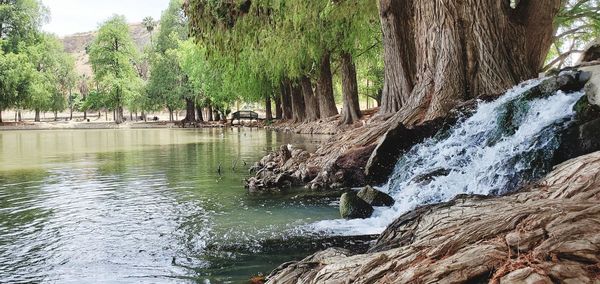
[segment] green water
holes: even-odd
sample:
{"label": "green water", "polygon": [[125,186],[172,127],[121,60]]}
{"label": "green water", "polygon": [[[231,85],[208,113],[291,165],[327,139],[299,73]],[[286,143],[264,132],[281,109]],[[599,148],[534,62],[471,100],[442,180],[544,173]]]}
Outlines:
{"label": "green water", "polygon": [[[61,283],[135,283],[139,282],[162,283],[241,283],[258,272],[267,273],[279,264],[306,255],[307,249],[267,249],[261,244],[266,240],[281,240],[303,234],[298,228],[319,220],[336,218],[338,213],[328,199],[277,198],[247,195],[242,183],[251,164],[273,148],[289,143],[309,149],[324,138],[283,134],[253,129],[221,129],[199,130],[148,129],[144,130],[64,130],[42,131],[0,131],[0,283],[42,282]],[[216,173],[220,163],[223,175]]]}

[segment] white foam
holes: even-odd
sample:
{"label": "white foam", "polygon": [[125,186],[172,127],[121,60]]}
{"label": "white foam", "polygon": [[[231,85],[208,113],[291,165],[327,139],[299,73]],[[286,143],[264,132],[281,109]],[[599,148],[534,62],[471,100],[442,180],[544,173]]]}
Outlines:
{"label": "white foam", "polygon": [[[418,206],[448,201],[460,194],[479,194],[483,195],[502,194],[517,187],[529,179],[537,177],[541,172],[537,169],[547,165],[558,145],[555,134],[555,128],[564,126],[566,120],[574,116],[573,106],[584,93],[565,94],[560,91],[550,97],[531,100],[520,116],[513,118],[519,123],[513,132],[498,134],[503,128],[498,119],[507,110],[507,106],[521,98],[526,91],[540,83],[540,80],[532,80],[512,89],[496,101],[480,104],[476,112],[453,128],[445,139],[429,139],[413,148],[400,159],[388,183],[379,189],[390,194],[397,202],[392,208],[377,208],[372,217],[368,219],[348,220],[328,220],[310,224],[308,229],[316,231],[344,235],[373,234],[381,233],[394,219]],[[441,175],[431,178],[430,182],[419,182],[419,178],[431,173],[435,168],[449,171],[448,175]]]}

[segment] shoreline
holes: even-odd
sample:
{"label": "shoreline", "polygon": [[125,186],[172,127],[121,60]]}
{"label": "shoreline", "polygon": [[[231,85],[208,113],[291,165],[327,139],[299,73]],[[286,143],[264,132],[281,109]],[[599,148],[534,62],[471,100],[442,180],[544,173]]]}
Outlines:
{"label": "shoreline", "polygon": [[[179,122],[167,122],[163,121],[153,122],[127,122],[120,124],[116,124],[110,121],[104,122],[66,122],[62,121],[54,122],[37,122],[26,121],[22,122],[8,122],[0,123],[0,131],[46,130],[90,130],[113,129],[172,129],[184,128],[179,125]],[[220,122],[206,122],[197,127],[187,127],[184,129],[220,128],[229,127],[231,125]]]}

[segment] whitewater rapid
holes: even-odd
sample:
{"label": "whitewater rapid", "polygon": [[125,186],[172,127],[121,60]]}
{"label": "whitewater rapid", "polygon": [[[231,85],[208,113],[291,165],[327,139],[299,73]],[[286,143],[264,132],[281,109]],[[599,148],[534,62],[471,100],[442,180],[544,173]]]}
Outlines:
{"label": "whitewater rapid", "polygon": [[387,184],[377,188],[389,194],[397,201],[392,208],[377,208],[371,218],[350,220],[327,220],[308,225],[308,230],[337,235],[379,234],[392,222],[401,215],[421,205],[432,204],[448,201],[461,194],[498,195],[515,189],[527,182],[540,177],[550,169],[553,155],[559,145],[556,132],[567,125],[574,115],[573,107],[584,94],[580,92],[567,94],[560,91],[548,97],[529,100],[523,99],[529,90],[539,84],[542,80],[531,80],[515,87],[493,102],[480,102],[476,112],[468,118],[462,120],[447,132],[418,144],[400,158]]}

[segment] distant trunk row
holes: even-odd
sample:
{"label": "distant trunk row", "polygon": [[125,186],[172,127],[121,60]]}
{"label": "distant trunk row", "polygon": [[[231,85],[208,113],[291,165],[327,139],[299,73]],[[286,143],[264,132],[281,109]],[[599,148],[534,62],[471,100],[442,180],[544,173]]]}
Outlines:
{"label": "distant trunk row", "polygon": [[[334,98],[331,65],[331,57],[328,52],[321,59],[318,77],[315,81],[307,76],[303,76],[296,80],[285,79],[281,81],[280,89],[280,93],[274,97],[275,107],[275,118],[291,121],[295,123],[312,122],[338,115],[338,112]],[[343,101],[344,107],[342,110],[343,119],[340,121],[345,124],[351,124],[360,119],[361,115],[359,103],[356,67],[352,59],[352,55],[348,53],[342,53],[340,57],[340,62],[342,82]],[[265,100],[267,107],[267,120],[272,117],[270,106],[271,102],[270,97]]]}

